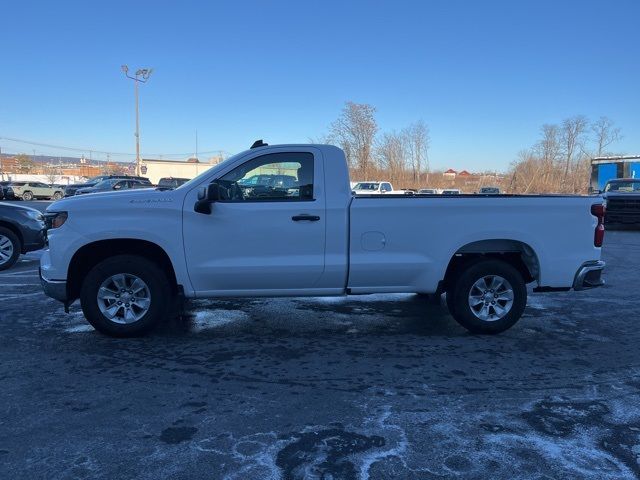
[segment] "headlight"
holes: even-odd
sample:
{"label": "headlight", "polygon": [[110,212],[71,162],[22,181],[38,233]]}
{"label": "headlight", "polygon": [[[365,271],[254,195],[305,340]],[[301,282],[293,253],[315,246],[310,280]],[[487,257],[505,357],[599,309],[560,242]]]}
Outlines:
{"label": "headlight", "polygon": [[61,227],[66,221],[68,217],[67,212],[48,212],[46,216],[46,223],[48,229],[55,229]]}
{"label": "headlight", "polygon": [[44,219],[44,217],[40,212],[29,210],[27,211],[26,212],[27,216],[37,221],[43,221]]}

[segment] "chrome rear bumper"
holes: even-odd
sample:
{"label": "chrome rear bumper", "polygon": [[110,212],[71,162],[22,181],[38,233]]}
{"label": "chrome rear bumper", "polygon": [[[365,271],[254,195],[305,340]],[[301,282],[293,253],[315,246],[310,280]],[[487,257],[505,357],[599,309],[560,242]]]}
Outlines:
{"label": "chrome rear bumper", "polygon": [[601,286],[605,284],[605,282],[601,275],[603,270],[606,265],[604,261],[591,261],[583,264],[577,272],[574,281],[573,286],[574,290],[581,290],[593,288]]}

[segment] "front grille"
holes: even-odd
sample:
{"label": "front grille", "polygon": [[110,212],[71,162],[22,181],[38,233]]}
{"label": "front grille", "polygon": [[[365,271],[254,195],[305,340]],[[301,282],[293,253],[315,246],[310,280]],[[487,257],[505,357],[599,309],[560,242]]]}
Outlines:
{"label": "front grille", "polygon": [[633,198],[614,198],[608,199],[607,204],[607,211],[640,211],[640,197],[635,197]]}

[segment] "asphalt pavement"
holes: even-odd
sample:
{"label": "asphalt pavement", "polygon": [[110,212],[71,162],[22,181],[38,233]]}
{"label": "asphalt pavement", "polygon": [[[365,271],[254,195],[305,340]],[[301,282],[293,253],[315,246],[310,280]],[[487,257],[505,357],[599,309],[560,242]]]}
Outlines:
{"label": "asphalt pavement", "polygon": [[85,322],[77,303],[67,316],[59,304],[40,293],[37,276],[37,252],[24,257],[14,269],[0,274],[0,479],[314,479],[551,478],[628,479],[640,477],[640,369],[638,288],[640,260],[640,232],[607,232],[604,252],[607,286],[591,291],[531,295],[523,319],[512,329],[498,336],[473,336],[457,325],[444,308],[415,295],[380,295],[344,298],[300,299],[240,299],[192,302],[188,315],[174,319],[151,336],[137,339],[113,339],[98,334]]}

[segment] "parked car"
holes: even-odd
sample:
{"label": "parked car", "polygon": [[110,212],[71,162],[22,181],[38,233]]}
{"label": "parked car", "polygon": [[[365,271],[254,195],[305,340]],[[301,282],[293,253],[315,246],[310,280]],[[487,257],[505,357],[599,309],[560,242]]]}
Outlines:
{"label": "parked car", "polygon": [[5,187],[9,185],[10,182],[8,181],[0,181],[0,200],[4,200],[6,196],[5,191]]}
{"label": "parked car", "polygon": [[18,205],[6,203],[0,203],[0,270],[6,270],[15,264],[21,254],[40,249],[44,247],[46,242],[46,230],[44,218],[41,212],[35,209]]}
{"label": "parked car", "polygon": [[442,195],[459,195],[462,193],[460,189],[443,189],[441,192]]}
{"label": "parked car", "polygon": [[[602,198],[586,196],[498,196],[468,197],[383,195],[353,196],[349,189],[349,171],[343,151],[330,145],[278,145],[244,151],[202,173],[184,187],[174,190],[139,189],[63,200],[47,207],[53,227],[48,231],[49,247],[41,256],[40,273],[44,292],[68,306],[79,298],[84,316],[98,331],[115,336],[139,335],[159,324],[180,298],[342,295],[399,292],[446,295],[450,313],[464,328],[477,333],[499,333],[516,324],[527,304],[527,283],[534,283],[534,292],[580,290],[603,285],[601,251],[604,235]],[[278,198],[259,198],[239,186],[249,177],[282,164],[297,165],[295,196],[283,190]]]}
{"label": "parked car", "polygon": [[6,189],[5,192],[6,197],[10,199],[21,199],[26,201],[35,200],[58,200],[64,197],[64,193],[62,189],[53,187],[41,182],[36,182],[31,181],[27,182],[11,182]]}
{"label": "parked car", "polygon": [[378,182],[369,181],[365,182],[359,182],[353,187],[352,191],[357,195],[366,195],[381,194],[392,193],[394,190],[392,184],[388,182]]}
{"label": "parked car", "polygon": [[104,180],[91,187],[86,187],[77,189],[75,195],[78,195],[104,192],[130,189],[137,188],[148,188],[153,186],[151,184],[138,179],[125,179],[113,178],[111,179]]}
{"label": "parked car", "polygon": [[438,194],[438,193],[437,189],[434,189],[426,188],[424,189],[420,189],[418,190],[418,194],[424,195],[425,194],[431,195]]}
{"label": "parked car", "polygon": [[480,194],[501,194],[501,192],[499,188],[497,187],[481,187],[479,191]]}
{"label": "parked car", "polygon": [[89,179],[86,183],[73,184],[69,185],[65,188],[64,195],[66,197],[70,197],[75,195],[77,190],[81,188],[86,188],[93,187],[102,181],[108,179],[130,179],[139,180],[146,183],[151,187],[151,183],[148,178],[144,177],[133,176],[125,175],[101,175]]}
{"label": "parked car", "polygon": [[165,177],[160,179],[157,185],[158,188],[167,190],[170,189],[174,189],[188,182],[190,179],[185,178]]}
{"label": "parked car", "polygon": [[605,200],[606,210],[605,221],[607,226],[640,226],[640,179],[612,179],[607,182],[603,191],[603,197]]}

